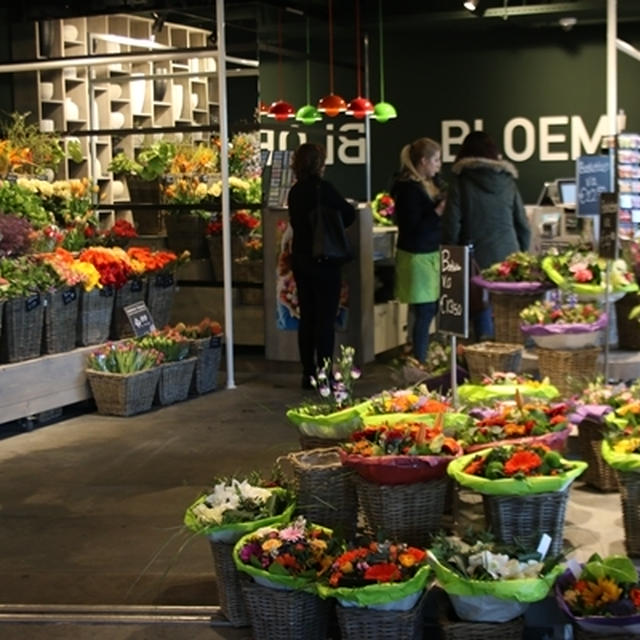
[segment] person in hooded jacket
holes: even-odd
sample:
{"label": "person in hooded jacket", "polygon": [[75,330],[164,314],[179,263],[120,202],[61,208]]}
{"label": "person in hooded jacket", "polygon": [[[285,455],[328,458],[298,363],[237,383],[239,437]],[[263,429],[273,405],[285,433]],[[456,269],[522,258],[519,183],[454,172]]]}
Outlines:
{"label": "person in hooded jacket", "polygon": [[[448,193],[443,219],[443,245],[473,245],[473,255],[480,269],[484,269],[497,262],[501,261],[512,252],[528,250],[531,234],[522,199],[516,185],[517,169],[509,162],[501,158],[496,145],[490,136],[482,131],[473,131],[466,136],[451,169],[453,177]],[[471,314],[477,340],[493,337],[493,321],[490,307],[486,304],[483,309]]]}

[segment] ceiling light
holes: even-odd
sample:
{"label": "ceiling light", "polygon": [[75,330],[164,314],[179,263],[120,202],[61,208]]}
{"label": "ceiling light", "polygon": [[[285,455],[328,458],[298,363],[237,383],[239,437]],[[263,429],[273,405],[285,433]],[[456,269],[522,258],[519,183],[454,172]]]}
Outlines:
{"label": "ceiling light", "polygon": [[558,20],[559,24],[564,31],[569,31],[577,24],[577,20],[575,17],[569,16],[567,17],[563,17]]}
{"label": "ceiling light", "polygon": [[469,11],[474,12],[478,9],[479,0],[464,0],[463,4],[464,8],[468,10]]}

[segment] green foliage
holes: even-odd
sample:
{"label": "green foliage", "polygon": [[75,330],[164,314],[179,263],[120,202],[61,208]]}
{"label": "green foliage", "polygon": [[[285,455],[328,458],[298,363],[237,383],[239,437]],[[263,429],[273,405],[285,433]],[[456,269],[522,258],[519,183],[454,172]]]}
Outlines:
{"label": "green foliage", "polygon": [[44,227],[53,222],[52,216],[44,209],[41,197],[36,193],[29,189],[9,180],[5,180],[0,185],[0,211],[8,214],[12,214],[28,220],[35,229]]}
{"label": "green foliage", "polygon": [[123,152],[118,153],[112,159],[107,169],[116,174],[127,174],[137,176],[146,181],[150,181],[160,177],[167,173],[176,151],[175,143],[164,141],[159,141],[153,143],[148,147],[140,151],[134,160],[129,157]]}

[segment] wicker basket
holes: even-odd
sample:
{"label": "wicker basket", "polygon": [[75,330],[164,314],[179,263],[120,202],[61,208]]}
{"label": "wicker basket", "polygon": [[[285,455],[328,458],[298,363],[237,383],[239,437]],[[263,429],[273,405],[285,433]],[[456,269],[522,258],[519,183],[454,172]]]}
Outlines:
{"label": "wicker basket", "polygon": [[308,521],[330,528],[338,535],[344,538],[351,539],[355,533],[357,522],[357,498],[353,478],[354,472],[341,464],[338,448],[320,448],[288,454],[287,459],[292,466],[297,494],[297,512],[305,515]]}
{"label": "wicker basket", "polygon": [[114,302],[113,290],[110,286],[106,286],[101,289],[96,288],[89,292],[81,290],[79,304],[77,344],[83,346],[98,344],[106,342],[109,336]]}
{"label": "wicker basket", "polygon": [[129,416],[150,410],[152,405],[160,375],[160,366],[131,374],[119,374],[87,370],[86,374],[88,379],[92,394],[96,402],[98,413],[106,415]]}
{"label": "wicker basket", "polygon": [[629,314],[634,307],[640,305],[640,295],[633,293],[628,293],[622,298],[615,303],[616,319],[618,338],[618,347],[621,349],[636,350],[640,350],[640,329],[637,319],[629,319]]}
{"label": "wicker basket", "polygon": [[586,418],[581,421],[578,427],[577,444],[580,458],[589,464],[580,479],[601,491],[619,491],[618,479],[614,469],[604,461],[601,452],[604,424],[598,420]]}
{"label": "wicker basket", "polygon": [[76,335],[78,319],[79,301],[79,291],[76,286],[68,289],[46,293],[45,297],[46,303],[44,313],[44,327],[42,351],[46,354],[58,353],[73,350],[76,345]]}
{"label": "wicker basket", "polygon": [[469,345],[464,347],[464,352],[469,372],[470,379],[473,381],[479,381],[485,376],[497,371],[507,371],[518,372],[520,368],[523,350],[523,344],[491,342],[483,342]]}
{"label": "wicker basket", "polygon": [[623,472],[617,471],[618,480],[619,480],[625,540],[625,546],[628,555],[636,557],[640,556],[640,473],[630,472]]}
{"label": "wicker basket", "polygon": [[299,438],[301,449],[306,450],[329,448],[338,446],[345,442],[348,438],[325,438],[300,434]]}
{"label": "wicker basket", "polygon": [[563,535],[566,509],[569,493],[569,487],[561,491],[521,496],[483,495],[483,504],[487,527],[496,535],[497,539],[506,543],[512,543],[517,541],[526,547],[536,547],[542,534],[546,533],[552,538],[549,552],[556,555],[563,550]]}
{"label": "wicker basket", "polygon": [[9,299],[5,302],[3,312],[4,319],[0,344],[0,357],[2,362],[16,362],[39,357],[41,352],[43,328],[44,310],[43,299],[37,294],[29,297],[21,297]]}
{"label": "wicker basket", "polygon": [[520,315],[521,311],[532,304],[543,299],[544,293],[520,295],[516,295],[509,293],[498,293],[491,291],[490,296],[491,304],[493,312],[495,339],[497,342],[523,344],[526,338],[520,329],[521,322]]}
{"label": "wicker basket", "polygon": [[[208,252],[214,280],[219,282],[223,281],[224,274],[223,269],[223,247],[221,235],[213,235],[207,237]],[[232,281],[241,281],[238,269],[239,265],[236,260],[244,256],[245,248],[245,237],[232,235],[230,239],[232,272]],[[262,268],[260,271],[260,278],[259,282],[262,282]]]}
{"label": "wicker basket", "polygon": [[448,483],[448,479],[444,478],[405,485],[383,485],[371,483],[359,477],[353,476],[359,503],[370,532],[376,535],[380,533],[386,537],[404,541],[415,546],[426,546],[431,534],[439,529],[444,511]]}
{"label": "wicker basket", "polygon": [[188,398],[191,382],[197,359],[196,357],[190,357],[186,359],[174,362],[168,362],[161,365],[160,369],[161,371],[156,394],[156,402],[163,406],[186,400]]}
{"label": "wicker basket", "polygon": [[[127,175],[126,180],[131,202],[150,204],[160,204],[161,186],[159,178],[147,181],[135,176]],[[155,209],[149,210],[132,208],[132,214],[138,235],[155,235],[164,233],[165,229],[164,227],[163,216],[160,209]]]}
{"label": "wicker basket", "polygon": [[251,626],[253,638],[261,640],[326,640],[329,617],[332,607],[330,600],[322,600],[318,596],[300,591],[272,589],[242,579],[241,586]]}
{"label": "wicker basket", "polygon": [[521,616],[511,621],[499,623],[473,622],[464,621],[442,620],[440,622],[443,640],[522,640],[524,631],[524,620]]}
{"label": "wicker basket", "polygon": [[570,350],[535,348],[538,358],[538,369],[541,377],[548,377],[551,383],[558,388],[561,396],[570,397],[576,390],[584,388],[585,384],[596,377],[598,372],[598,356],[601,351],[600,347],[591,347]]}
{"label": "wicker basket", "polygon": [[217,378],[220,365],[222,350],[222,339],[220,335],[208,338],[196,339],[191,342],[190,354],[197,357],[197,360],[191,385],[190,392],[195,395],[198,395],[213,391],[217,388]]}
{"label": "wicker basket", "polygon": [[223,614],[233,627],[248,626],[249,620],[242,593],[241,584],[242,575],[236,568],[232,554],[235,545],[209,540],[212,554],[217,587],[219,604]]}
{"label": "wicker basket", "polygon": [[408,611],[383,610],[361,607],[344,607],[337,604],[336,611],[342,640],[387,640],[392,638],[396,640],[422,640],[424,631],[424,613],[427,596],[425,592],[416,605]]}
{"label": "wicker basket", "polygon": [[163,328],[169,324],[176,288],[176,282],[173,274],[157,274],[148,281],[146,303],[155,325],[158,329]]}
{"label": "wicker basket", "polygon": [[200,259],[207,258],[208,253],[205,234],[207,222],[203,217],[197,214],[185,213],[174,211],[165,217],[165,225],[167,232],[167,244],[169,249],[179,254],[186,250],[190,252],[191,259]]}
{"label": "wicker basket", "polygon": [[124,308],[129,305],[140,302],[145,302],[147,287],[147,279],[136,278],[128,281],[120,288],[115,291],[111,337],[116,340],[133,336],[134,333]]}
{"label": "wicker basket", "polygon": [[611,628],[604,627],[602,634],[585,630],[575,623],[573,626],[573,636],[574,640],[638,640],[639,635],[634,633],[616,634],[611,634],[609,630]]}

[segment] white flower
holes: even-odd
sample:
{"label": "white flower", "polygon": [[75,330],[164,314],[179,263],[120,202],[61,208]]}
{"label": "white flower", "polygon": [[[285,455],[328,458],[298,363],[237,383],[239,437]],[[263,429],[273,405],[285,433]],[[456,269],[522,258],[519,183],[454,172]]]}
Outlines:
{"label": "white flower", "polygon": [[361,376],[361,372],[359,369],[355,368],[351,370],[351,378],[354,380],[358,380]]}
{"label": "white flower", "polygon": [[331,394],[331,390],[327,386],[323,386],[319,388],[319,392],[320,394],[323,398],[327,398]]}

